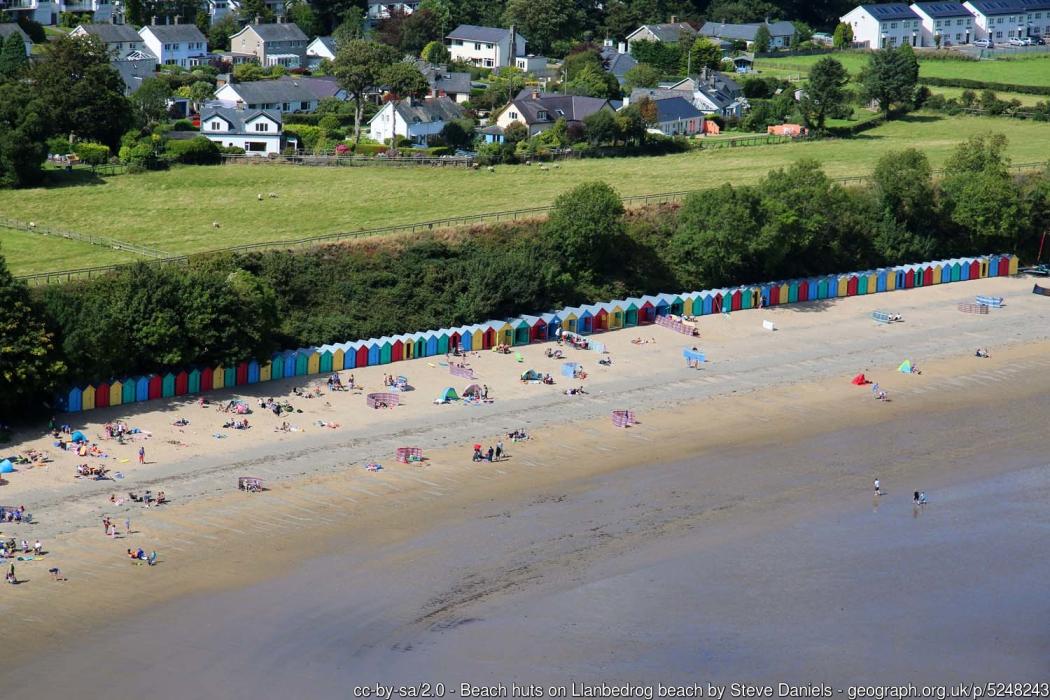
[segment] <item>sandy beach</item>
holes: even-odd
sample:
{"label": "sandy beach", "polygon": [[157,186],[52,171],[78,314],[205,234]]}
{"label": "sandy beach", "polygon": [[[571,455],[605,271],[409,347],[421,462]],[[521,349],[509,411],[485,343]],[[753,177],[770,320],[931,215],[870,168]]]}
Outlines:
{"label": "sandy beach", "polygon": [[[311,697],[344,697],[348,682],[515,680],[887,679],[941,680],[1050,671],[1050,633],[1042,620],[1050,609],[1040,589],[1049,567],[1031,554],[1045,535],[1050,487],[1044,440],[1050,383],[1050,302],[1031,294],[1030,279],[993,279],[701,319],[696,342],[657,326],[601,334],[614,363],[600,368],[596,353],[564,349],[589,372],[586,380],[569,381],[539,345],[520,348],[524,362],[488,351],[468,359],[496,401],[483,406],[433,405],[443,387],[464,388],[436,358],[352,371],[367,392],[380,388],[384,373],[405,374],[413,388],[396,410],[368,410],[363,394],[337,392],[306,400],[292,395],[293,381],[265,384],[255,394],[218,392],[212,402],[244,397],[254,409],[246,432],[220,428],[227,415],[189,401],[144,403],[134,415],[111,408],[70,417],[74,428],[96,437],[106,422],[122,419],[151,437],[124,445],[99,440],[107,459],[86,459],[55,450],[44,434],[20,434],[4,454],[32,447],[51,450],[52,463],[13,474],[0,490],[3,505],[26,504],[38,524],[0,526],[5,537],[43,539],[47,556],[16,565],[23,584],[3,588],[3,688],[51,696],[68,689],[87,697],[176,696],[271,697],[306,690]],[[109,494],[163,489],[173,502],[157,510],[110,503]],[[954,306],[977,294],[1004,296],[1008,304],[986,316],[962,315]],[[86,462],[122,472],[122,480],[97,482],[73,479],[75,464]],[[471,444],[493,445],[502,437],[510,458],[494,464],[471,462]],[[257,409],[258,398],[281,395],[304,412],[282,419]],[[109,540],[100,525],[102,515],[132,520],[132,535]],[[848,381],[858,371],[879,382],[891,399],[882,403]],[[138,546],[161,553],[157,567],[131,566],[122,552]],[[422,465],[400,465],[392,459],[398,446],[420,446],[429,459]],[[235,491],[237,475],[264,477],[270,490],[253,496]],[[611,409],[634,409],[642,423],[625,431],[611,426]],[[680,353],[686,344],[702,347],[709,360],[700,370],[687,369]],[[555,375],[556,385],[521,384],[517,377],[528,367]],[[875,308],[903,314],[904,322],[881,327],[869,319]],[[910,492],[921,487],[934,494],[930,506],[913,512]],[[505,433],[524,427],[533,439],[511,444]],[[880,476],[888,496],[873,500],[870,482]],[[897,373],[903,359],[911,359],[923,374]],[[51,566],[59,566],[69,581],[48,581]],[[564,389],[583,384],[586,396],[565,396]],[[302,431],[273,432],[286,419]],[[991,358],[973,358],[975,347],[988,347]],[[363,469],[369,460],[384,464],[377,474]],[[148,463],[135,463],[140,444]]]}

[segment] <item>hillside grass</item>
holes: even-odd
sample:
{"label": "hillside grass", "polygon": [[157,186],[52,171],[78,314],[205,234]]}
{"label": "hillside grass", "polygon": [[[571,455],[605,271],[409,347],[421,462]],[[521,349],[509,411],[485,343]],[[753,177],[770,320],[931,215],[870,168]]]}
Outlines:
{"label": "hillside grass", "polygon": [[[1050,124],[1002,118],[962,117],[917,113],[848,139],[720,149],[657,157],[590,159],[563,162],[545,171],[535,166],[497,166],[494,172],[450,168],[372,166],[348,168],[321,168],[279,165],[184,166],[164,172],[117,176],[75,186],[0,191],[0,209],[7,217],[75,231],[95,233],[176,253],[191,253],[254,242],[281,240],[478,213],[549,205],[557,195],[587,180],[606,180],[624,195],[708,188],[725,182],[753,184],[772,170],[806,157],[818,161],[831,178],[867,175],[884,152],[913,146],[926,152],[935,168],[942,165],[954,147],[971,135],[992,131],[1004,133],[1009,139],[1008,155],[1017,163],[1050,160]],[[61,240],[21,236],[4,247],[15,275],[126,261],[127,253]]]}
{"label": "hillside grass", "polygon": [[0,227],[0,255],[4,256],[10,269],[17,275],[89,267],[101,264],[131,262],[142,258],[126,251],[96,246],[85,242]]}
{"label": "hillside grass", "polygon": [[[1050,86],[1050,53],[1000,60],[963,61],[941,60],[923,61],[920,53],[920,77],[968,79],[1019,85]],[[773,75],[786,78],[794,77],[807,72],[811,66],[821,59],[830,56],[841,62],[851,75],[856,76],[868,64],[868,55],[864,52],[843,52],[822,55],[792,56],[780,58],[765,58],[756,60],[755,66],[760,75]]]}

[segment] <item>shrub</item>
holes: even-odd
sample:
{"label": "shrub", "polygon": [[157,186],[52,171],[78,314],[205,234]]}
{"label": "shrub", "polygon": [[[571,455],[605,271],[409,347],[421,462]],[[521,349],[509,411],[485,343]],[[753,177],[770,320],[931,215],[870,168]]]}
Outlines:
{"label": "shrub", "polygon": [[918,83],[925,85],[944,87],[956,87],[980,90],[989,90],[1005,92],[1012,92],[1041,95],[1050,95],[1050,86],[1026,85],[1019,85],[958,78],[919,77]]}
{"label": "shrub", "polygon": [[221,162],[221,152],[217,144],[203,136],[198,136],[190,140],[176,140],[168,142],[166,150],[170,160],[184,164],[199,165],[206,165],[217,164]]}
{"label": "shrub", "polygon": [[110,155],[110,149],[105,145],[93,142],[84,141],[76,143],[73,147],[73,150],[82,162],[89,165],[101,165],[108,162]]}
{"label": "shrub", "polygon": [[67,136],[55,136],[48,139],[46,143],[48,153],[62,155],[66,155],[73,151],[73,149]]}
{"label": "shrub", "polygon": [[174,122],[172,126],[172,130],[177,131],[197,131],[198,127],[194,126],[193,122],[187,119],[179,119]]}
{"label": "shrub", "polygon": [[232,146],[219,146],[219,152],[224,155],[244,155],[246,150],[240,147]]}

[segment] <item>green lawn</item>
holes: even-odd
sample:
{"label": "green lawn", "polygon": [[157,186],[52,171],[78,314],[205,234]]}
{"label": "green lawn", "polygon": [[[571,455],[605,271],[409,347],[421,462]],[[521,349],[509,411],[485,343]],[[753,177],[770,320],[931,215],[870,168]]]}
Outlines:
{"label": "green lawn", "polygon": [[101,264],[130,262],[140,258],[129,252],[96,246],[84,242],[0,227],[0,253],[5,257],[10,268],[16,274],[28,274],[93,266]]}
{"label": "green lawn", "polygon": [[[1002,100],[1009,101],[1015,99],[1019,100],[1022,105],[1033,106],[1040,102],[1050,100],[1050,96],[1043,96],[1024,93],[1003,92],[995,91],[997,97]],[[934,87],[930,86],[931,93],[943,95],[946,98],[954,98],[959,99],[964,91],[964,88],[941,87]],[[981,91],[977,89],[975,92],[979,95]]]}
{"label": "green lawn", "polygon": [[[921,61],[920,53],[920,77],[961,78],[1022,85],[1050,86],[1050,54],[1033,55],[1029,58],[1008,60],[956,61]],[[780,57],[756,60],[756,69],[765,74],[789,77],[802,73],[826,55]],[[841,62],[852,75],[857,75],[868,62],[868,55],[862,51],[828,54]]]}
{"label": "green lawn", "polygon": [[[497,166],[494,173],[453,168],[395,167],[318,168],[276,165],[185,166],[164,172],[106,178],[97,184],[0,192],[0,209],[5,216],[70,230],[100,234],[177,253],[187,253],[252,242],[294,238],[475,213],[548,205],[558,194],[585,180],[605,179],[625,195],[705,188],[725,182],[748,183],[762,178],[768,170],[805,158],[816,159],[833,178],[870,173],[878,157],[887,151],[911,146],[923,149],[937,168],[957,144],[973,134],[995,130],[1009,136],[1009,154],[1015,162],[1050,161],[1050,124],[1009,119],[914,114],[848,139],[723,149],[659,157],[568,161],[546,171],[534,166]],[[127,258],[115,251],[90,246],[64,257],[40,246],[66,242],[29,239],[11,243],[9,253],[15,273],[108,263]]]}

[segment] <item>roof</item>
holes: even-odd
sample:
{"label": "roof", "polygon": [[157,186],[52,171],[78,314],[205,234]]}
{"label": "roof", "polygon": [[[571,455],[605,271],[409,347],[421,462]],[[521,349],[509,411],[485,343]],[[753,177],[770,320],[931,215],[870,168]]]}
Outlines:
{"label": "roof", "polygon": [[600,55],[606,67],[606,70],[618,78],[623,78],[627,72],[638,64],[637,60],[628,53],[621,53],[613,47],[607,46],[603,46],[601,50]]}
{"label": "roof", "polygon": [[[608,104],[607,99],[581,96],[561,95],[546,93],[535,93],[535,98],[533,90],[525,87],[515,98],[512,102],[518,109],[526,123],[531,124],[553,122],[562,117],[567,121],[581,121],[587,117],[599,111]],[[540,112],[546,112],[546,118],[540,118]]]}
{"label": "roof", "polygon": [[910,20],[915,20],[919,19],[918,15],[905,3],[887,3],[885,4],[863,4],[858,6],[858,9],[862,9],[879,21]]}
{"label": "roof", "polygon": [[219,116],[231,124],[231,133],[248,133],[244,124],[259,115],[264,115],[280,125],[282,121],[280,113],[270,110],[238,110],[233,108],[212,106],[206,106],[201,112],[201,121],[202,125],[215,116]]}
{"label": "roof", "polygon": [[785,21],[767,22],[761,23],[731,24],[726,23],[706,22],[701,28],[699,32],[703,36],[720,38],[730,40],[754,41],[756,35],[759,28],[765,25],[771,37],[785,36],[789,37],[794,35],[796,30],[791,22]]}
{"label": "roof", "polygon": [[1050,9],[1050,3],[1045,0],[971,0],[969,4],[982,14],[987,15],[1009,14],[1037,10]]}
{"label": "roof", "polygon": [[0,39],[5,39],[10,35],[16,33],[20,34],[24,42],[29,43],[30,39],[29,37],[21,28],[17,23],[0,23]]}
{"label": "roof", "polygon": [[175,24],[171,25],[148,25],[139,30],[140,35],[147,30],[153,34],[156,38],[162,42],[206,42],[206,39],[197,27],[191,24]]}
{"label": "roof", "polygon": [[317,100],[316,95],[296,80],[277,79],[279,80],[263,80],[228,84],[236,93],[246,104],[259,104],[293,102],[309,102]]}
{"label": "roof", "polygon": [[935,19],[953,17],[972,17],[971,12],[961,4],[953,2],[922,2],[915,3],[911,6],[918,9],[931,18]]}
{"label": "roof", "polygon": [[509,36],[509,30],[504,28],[488,27],[474,25],[462,24],[448,34],[446,38],[453,39],[461,39],[491,43],[499,43]]}
{"label": "roof", "polygon": [[311,46],[315,43],[320,43],[326,49],[333,54],[335,54],[337,50],[335,40],[330,36],[317,36],[312,43],[311,41]]}
{"label": "roof", "polygon": [[133,29],[127,25],[120,25],[105,23],[98,24],[83,24],[78,26],[74,31],[81,30],[90,35],[99,37],[105,43],[138,42],[142,42],[142,37]]}
{"label": "roof", "polygon": [[417,67],[427,80],[432,90],[437,91],[442,91],[448,94],[468,94],[471,89],[470,73],[448,71],[445,67],[432,64],[414,56],[406,56],[404,62],[409,63]]}
{"label": "roof", "polygon": [[658,99],[654,101],[657,112],[656,122],[660,123],[684,119],[690,119],[703,116],[703,114],[688,100],[683,97],[672,97],[670,98]]}
{"label": "roof", "polygon": [[283,76],[277,81],[295,84],[307,90],[318,100],[330,97],[336,97],[342,89],[336,78],[325,76],[312,77],[308,76]]}
{"label": "roof", "polygon": [[249,29],[253,31],[264,41],[296,41],[294,40],[306,41],[308,38],[296,24],[289,22],[283,23],[275,23],[253,24],[246,25],[242,31]]}
{"label": "roof", "polygon": [[445,122],[463,117],[463,109],[456,103],[447,97],[442,96],[423,100],[407,98],[398,101],[394,107],[398,114],[409,124]]}
{"label": "roof", "polygon": [[696,29],[686,22],[676,22],[674,23],[651,24],[643,25],[637,30],[628,35],[627,39],[644,29],[648,29],[660,42],[677,42],[682,32],[693,36],[697,33]]}

